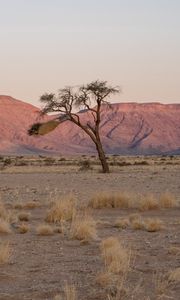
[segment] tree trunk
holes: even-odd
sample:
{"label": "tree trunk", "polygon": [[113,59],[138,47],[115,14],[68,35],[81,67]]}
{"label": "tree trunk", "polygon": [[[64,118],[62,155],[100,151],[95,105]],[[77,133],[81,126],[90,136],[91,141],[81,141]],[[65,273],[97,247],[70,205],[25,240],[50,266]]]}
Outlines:
{"label": "tree trunk", "polygon": [[109,173],[110,171],[109,172],[109,168],[106,158],[105,153],[104,153],[102,145],[100,139],[98,139],[97,138],[96,147],[98,154],[100,162],[101,162],[102,168],[103,173]]}

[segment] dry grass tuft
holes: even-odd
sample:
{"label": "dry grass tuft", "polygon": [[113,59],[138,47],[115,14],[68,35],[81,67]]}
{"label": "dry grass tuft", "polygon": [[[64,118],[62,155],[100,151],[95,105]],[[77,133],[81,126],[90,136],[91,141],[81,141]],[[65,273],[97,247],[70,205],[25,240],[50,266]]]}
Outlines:
{"label": "dry grass tuft", "polygon": [[160,299],[166,295],[168,290],[169,290],[169,281],[167,277],[167,274],[157,273],[154,277],[155,291],[160,297],[157,298]]}
{"label": "dry grass tuft", "polygon": [[50,225],[46,224],[42,224],[38,226],[36,232],[37,230],[37,234],[40,235],[46,236],[53,235],[54,231],[52,227]]}
{"label": "dry grass tuft", "polygon": [[19,225],[18,230],[19,233],[24,234],[28,232],[29,230],[29,226],[26,224],[23,223]]}
{"label": "dry grass tuft", "polygon": [[131,216],[131,228],[135,230],[143,230],[145,225],[144,226],[144,222],[141,216],[137,214],[135,218],[134,216],[133,219]]}
{"label": "dry grass tuft", "polygon": [[56,295],[54,298],[54,300],[77,300],[78,298],[76,289],[74,285],[70,285],[66,284],[64,288],[64,297],[62,298],[60,294]]}
{"label": "dry grass tuft", "polygon": [[105,272],[103,273],[99,273],[96,278],[96,283],[102,287],[104,288],[111,284],[112,280],[113,280],[112,275],[111,273]]}
{"label": "dry grass tuft", "polygon": [[1,201],[0,203],[0,218],[4,219],[6,217],[7,213],[7,212],[3,203]]}
{"label": "dry grass tuft", "polygon": [[4,243],[0,244],[0,264],[3,264],[8,262],[10,257],[10,250],[9,243],[5,242],[7,243]]}
{"label": "dry grass tuft", "polygon": [[114,194],[114,198],[113,207],[116,208],[130,208],[131,206],[130,197],[128,193],[124,192],[118,192],[120,193],[116,193]]}
{"label": "dry grass tuft", "polygon": [[32,209],[36,208],[40,206],[40,204],[35,201],[30,201],[24,204],[24,206],[25,209]]}
{"label": "dry grass tuft", "polygon": [[177,268],[169,273],[169,281],[172,282],[176,283],[180,283],[180,267],[178,268]]}
{"label": "dry grass tuft", "polygon": [[127,228],[130,224],[128,219],[126,218],[118,218],[115,222],[114,227],[120,228],[123,229]]}
{"label": "dry grass tuft", "polygon": [[160,197],[159,202],[161,207],[164,208],[171,208],[177,206],[177,202],[174,196],[175,195],[170,194],[172,193],[166,192],[160,195]]}
{"label": "dry grass tuft", "polygon": [[14,203],[13,207],[15,208],[13,209],[23,209],[24,206],[22,202],[18,202]]}
{"label": "dry grass tuft", "polygon": [[11,221],[12,215],[12,213],[8,210],[6,209],[4,203],[2,202],[0,202],[0,219],[4,220],[8,222]]}
{"label": "dry grass tuft", "polygon": [[131,206],[130,203],[130,195],[124,192],[115,193],[101,192],[102,193],[98,193],[93,196],[89,203],[89,207],[91,207],[95,209],[110,208],[127,208]]}
{"label": "dry grass tuft", "polygon": [[62,300],[61,294],[60,296],[59,294],[55,296],[53,300]]}
{"label": "dry grass tuft", "polygon": [[93,197],[90,201],[89,203],[89,207],[91,207],[95,209],[108,208],[112,208],[113,206],[113,194],[109,194],[104,192],[100,193],[98,193],[95,195]]}
{"label": "dry grass tuft", "polygon": [[63,198],[55,202],[49,210],[48,212],[45,220],[50,223],[58,223],[64,220],[65,221],[67,221],[72,220],[73,214],[76,208],[76,202],[74,198],[72,197],[65,197],[67,198]]}
{"label": "dry grass tuft", "polygon": [[122,275],[128,272],[130,268],[130,259],[131,255],[129,250],[124,248],[120,243],[118,239],[113,237],[110,237],[102,241],[101,246],[102,254],[107,272],[109,273],[116,274],[122,274]]}
{"label": "dry grass tuft", "polygon": [[158,209],[160,208],[159,201],[153,196],[155,195],[150,194],[149,195],[145,195],[147,196],[141,198],[139,202],[139,210],[142,211],[153,210]]}
{"label": "dry grass tuft", "polygon": [[31,214],[26,212],[22,212],[18,214],[18,219],[21,221],[25,221],[25,222],[29,221],[31,215],[29,215]]}
{"label": "dry grass tuft", "polygon": [[163,228],[163,224],[161,220],[157,218],[149,218],[145,220],[144,223],[144,227],[146,231],[150,232],[154,232],[159,231]]}
{"label": "dry grass tuft", "polygon": [[136,213],[132,213],[134,214],[130,214],[128,218],[129,218],[130,223],[137,219],[139,219],[141,217],[140,214]]}
{"label": "dry grass tuft", "polygon": [[66,284],[64,289],[65,299],[63,300],[77,300],[78,298],[76,289],[74,285],[70,285]]}
{"label": "dry grass tuft", "polygon": [[93,240],[97,237],[96,232],[96,223],[92,217],[88,212],[83,213],[75,213],[73,216],[73,217],[70,230],[70,237],[78,240],[84,240],[86,241]]}
{"label": "dry grass tuft", "polygon": [[168,250],[168,253],[174,255],[180,255],[180,247],[174,246],[170,246]]}
{"label": "dry grass tuft", "polygon": [[11,230],[10,225],[6,220],[0,219],[0,233],[6,234],[11,233]]}

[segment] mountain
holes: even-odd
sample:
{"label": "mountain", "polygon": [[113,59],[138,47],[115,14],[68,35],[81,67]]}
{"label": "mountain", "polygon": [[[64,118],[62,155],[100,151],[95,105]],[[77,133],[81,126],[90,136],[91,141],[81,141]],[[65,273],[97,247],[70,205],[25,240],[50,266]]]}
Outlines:
{"label": "mountain", "polygon": [[[161,104],[157,103],[145,103],[141,104],[135,103],[120,103],[112,104],[110,108],[106,105],[103,105],[101,113],[102,119],[100,129],[102,140],[106,153],[117,154],[156,154],[171,153],[180,154],[180,104]],[[11,154],[20,155],[24,154],[57,153],[66,154],[89,153],[95,153],[94,145],[84,132],[71,122],[67,121],[58,126],[54,131],[43,137],[33,137],[27,135],[27,130],[33,123],[47,120],[52,118],[52,116],[46,116],[40,119],[39,113],[40,111],[37,107],[8,96],[0,96],[0,154]],[[78,113],[83,122],[92,121],[89,112],[85,110]]]}

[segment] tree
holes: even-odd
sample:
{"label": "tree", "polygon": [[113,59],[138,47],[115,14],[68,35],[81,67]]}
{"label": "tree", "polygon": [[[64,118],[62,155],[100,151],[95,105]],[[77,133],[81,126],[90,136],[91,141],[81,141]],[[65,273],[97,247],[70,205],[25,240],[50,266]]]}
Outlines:
{"label": "tree", "polygon": [[[57,120],[51,121],[44,123],[37,123],[32,126],[29,131],[28,131],[30,135],[38,135],[45,134],[57,127],[61,123],[67,120],[71,121],[83,130],[91,139],[95,144],[99,159],[102,166],[102,170],[105,174],[109,172],[109,168],[103,148],[100,136],[101,109],[104,104],[110,108],[110,104],[106,100],[112,95],[120,92],[119,87],[114,87],[108,86],[107,81],[101,81],[97,80],[85,85],[83,85],[77,88],[69,87],[65,87],[64,89],[60,89],[58,95],[52,94],[45,94],[40,97],[41,102],[45,103],[45,106],[41,114],[45,114],[49,112],[59,112],[64,113]],[[85,109],[90,114],[89,119],[84,125],[83,121],[81,119],[80,114],[74,112],[74,108]]]}

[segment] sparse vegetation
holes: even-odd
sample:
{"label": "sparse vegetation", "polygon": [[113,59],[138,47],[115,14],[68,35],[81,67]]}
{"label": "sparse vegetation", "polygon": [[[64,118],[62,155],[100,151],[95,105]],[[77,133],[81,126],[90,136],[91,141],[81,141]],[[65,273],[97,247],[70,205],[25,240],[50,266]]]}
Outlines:
{"label": "sparse vegetation", "polygon": [[130,224],[128,219],[126,218],[118,218],[115,222],[114,226],[118,228],[123,229],[127,228]]}
{"label": "sparse vegetation", "polygon": [[6,234],[11,233],[11,229],[9,224],[6,220],[0,219],[0,234],[3,234],[1,233]]}
{"label": "sparse vegetation", "polygon": [[147,195],[143,197],[142,196],[139,202],[139,207],[140,211],[152,210],[159,209],[160,207],[160,206],[158,201],[153,194],[149,194]]}
{"label": "sparse vegetation", "polygon": [[173,270],[169,273],[169,281],[172,282],[176,283],[180,283],[180,267],[178,268],[177,268]]}
{"label": "sparse vegetation", "polygon": [[68,221],[72,220],[73,214],[76,208],[76,201],[74,197],[73,196],[69,196],[69,197],[62,198],[59,200],[53,203],[52,207],[51,207],[47,213],[46,219],[45,220],[50,223],[59,223],[62,221]]}
{"label": "sparse vegetation", "polygon": [[27,224],[23,223],[19,225],[18,228],[18,232],[22,234],[24,234],[28,232],[29,230],[29,226]]}
{"label": "sparse vegetation", "polygon": [[59,294],[57,294],[54,298],[54,300],[76,300],[78,299],[76,287],[72,284],[70,285],[66,283],[65,287],[64,288],[64,297],[60,297],[62,296]]}
{"label": "sparse vegetation", "polygon": [[98,193],[93,196],[89,203],[89,206],[95,209],[108,208],[127,208],[131,205],[130,198],[129,194],[124,192],[114,193],[104,192],[100,192],[102,193]]}
{"label": "sparse vegetation", "polygon": [[25,221],[26,222],[30,220],[30,218],[31,214],[27,212],[23,211],[18,214],[18,219],[21,221]]}
{"label": "sparse vegetation", "polygon": [[91,165],[90,160],[81,160],[79,163],[80,168],[78,169],[81,171],[85,171],[92,170],[92,166]]}
{"label": "sparse vegetation", "polygon": [[145,220],[144,221],[144,226],[145,230],[151,232],[155,232],[161,230],[163,228],[163,224],[161,220],[157,218],[149,218]]}
{"label": "sparse vegetation", "polygon": [[73,216],[73,217],[70,230],[70,236],[75,239],[79,240],[83,240],[88,241],[92,240],[96,238],[96,224],[94,220],[91,215],[87,212],[83,213],[75,213]]}
{"label": "sparse vegetation", "polygon": [[102,241],[101,246],[102,255],[105,265],[106,271],[111,273],[114,274],[123,274],[129,271],[130,267],[130,263],[131,251],[120,244],[119,240],[114,237],[110,237]]}
{"label": "sparse vegetation", "polygon": [[176,206],[177,204],[176,200],[173,194],[172,194],[168,192],[164,192],[166,193],[162,193],[160,196],[159,203],[160,201],[160,206],[163,208],[171,208]]}
{"label": "sparse vegetation", "polygon": [[43,236],[53,235],[54,231],[52,227],[53,226],[51,226],[47,224],[40,224],[39,226],[38,224],[37,231],[36,229],[38,235],[45,235]]}
{"label": "sparse vegetation", "polygon": [[[12,164],[6,169],[1,169],[0,196],[0,262],[1,266],[0,285],[1,295],[10,298],[14,296],[14,285],[17,292],[16,297],[27,296],[27,274],[41,284],[36,286],[37,290],[28,290],[29,298],[35,298],[65,300],[73,298],[73,293],[65,293],[62,287],[67,280],[76,284],[79,294],[75,294],[76,299],[90,299],[123,300],[136,299],[147,300],[178,299],[179,293],[179,267],[178,263],[180,254],[179,241],[179,183],[176,175],[179,171],[179,157],[171,159],[175,167],[162,166],[170,159],[167,155],[164,161],[157,157],[145,157],[150,166],[134,166],[134,161],[143,161],[142,156],[136,158],[115,156],[111,175],[100,174],[98,170],[99,164],[97,157],[81,156],[75,157],[68,157],[60,163],[60,157],[54,157],[53,165],[45,166],[45,156],[38,158],[24,156],[26,167],[14,162],[22,158],[11,158]],[[88,159],[93,167],[92,171],[83,173],[79,172],[79,161]],[[29,221],[20,221],[18,217],[19,213],[30,213]],[[140,209],[142,202],[146,202],[148,197],[156,201],[149,201]],[[4,223],[10,230],[11,234],[5,234]],[[119,167],[118,162],[127,162],[128,166]],[[40,184],[34,179],[39,178],[43,173],[43,179]],[[30,173],[27,178],[22,176],[23,170]],[[23,181],[17,186],[17,179],[23,177]],[[113,162],[112,156],[108,155],[108,162]],[[94,205],[105,209],[91,209]],[[60,201],[65,201],[63,205],[56,204]],[[98,194],[97,201],[91,202]],[[3,248],[8,243],[9,250]],[[14,254],[10,260],[12,249]],[[97,191],[101,192],[92,196]],[[69,204],[70,197],[73,201]],[[22,287],[20,292],[17,287]],[[61,207],[58,213],[57,207]]]}

